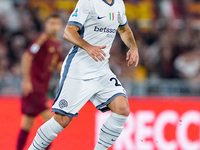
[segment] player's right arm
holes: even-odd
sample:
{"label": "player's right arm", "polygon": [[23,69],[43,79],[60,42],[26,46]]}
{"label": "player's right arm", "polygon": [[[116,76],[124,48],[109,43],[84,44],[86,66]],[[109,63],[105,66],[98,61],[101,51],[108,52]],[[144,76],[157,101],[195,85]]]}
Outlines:
{"label": "player's right arm", "polygon": [[83,49],[96,61],[100,61],[104,60],[106,55],[102,49],[106,48],[106,46],[93,46],[87,42],[79,35],[78,31],[81,30],[88,16],[91,11],[92,10],[91,5],[89,0],[79,0],[74,11],[71,15],[70,17],[67,25],[64,32],[63,38],[67,40],[73,44]]}
{"label": "player's right arm", "polygon": [[23,55],[22,58],[21,66],[22,70],[23,81],[22,82],[22,93],[24,96],[28,96],[32,91],[33,93],[33,87],[31,79],[31,70],[32,62],[35,56],[39,50],[41,45],[45,42],[48,36],[48,35],[44,33],[42,34],[38,37],[38,38]]}
{"label": "player's right arm", "polygon": [[82,49],[84,49],[94,60],[98,62],[99,61],[97,60],[102,61],[104,60],[106,55],[104,51],[102,49],[106,48],[106,46],[93,46],[91,45],[82,38],[78,33],[79,27],[74,25],[67,25],[64,32],[63,38],[67,40],[73,44],[81,48]]}

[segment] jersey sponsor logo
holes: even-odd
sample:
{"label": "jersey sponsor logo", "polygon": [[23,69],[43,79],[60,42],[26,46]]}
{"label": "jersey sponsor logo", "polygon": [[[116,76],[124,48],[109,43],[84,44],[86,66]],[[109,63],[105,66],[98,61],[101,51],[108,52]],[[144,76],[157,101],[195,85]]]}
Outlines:
{"label": "jersey sponsor logo", "polygon": [[102,19],[106,17],[106,16],[101,17],[99,16],[98,15],[97,19]]}
{"label": "jersey sponsor logo", "polygon": [[115,35],[113,34],[109,34],[109,33],[105,36],[108,38],[115,38]]}
{"label": "jersey sponsor logo", "polygon": [[114,13],[109,13],[109,17],[110,21],[114,21]]}
{"label": "jersey sponsor logo", "polygon": [[68,106],[68,102],[66,100],[62,99],[59,103],[59,106],[62,110],[63,108]]}
{"label": "jersey sponsor logo", "polygon": [[106,28],[100,28],[97,26],[95,26],[94,31],[97,32],[111,33],[116,33],[118,31],[115,29],[110,28],[104,27]]}
{"label": "jersey sponsor logo", "polygon": [[73,17],[78,17],[78,8],[77,8],[72,16]]}

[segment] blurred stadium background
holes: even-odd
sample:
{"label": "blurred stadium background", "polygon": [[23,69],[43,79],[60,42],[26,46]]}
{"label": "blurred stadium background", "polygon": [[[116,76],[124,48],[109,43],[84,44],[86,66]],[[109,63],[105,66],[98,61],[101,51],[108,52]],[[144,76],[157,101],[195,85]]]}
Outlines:
{"label": "blurred stadium background", "polygon": [[[116,150],[150,150],[154,149],[167,150],[200,150],[200,103],[199,99],[200,91],[200,0],[124,0],[129,24],[133,31],[138,45],[140,56],[140,62],[137,68],[131,67],[127,67],[125,57],[127,49],[120,39],[118,34],[111,50],[110,66],[113,71],[118,77],[124,86],[130,98],[130,104],[132,113],[128,121],[122,136],[111,149]],[[77,1],[75,0],[0,0],[0,110],[1,114],[0,127],[0,149],[4,150],[13,150],[16,143],[16,138],[20,123],[20,107],[19,103],[21,90],[21,73],[20,64],[22,54],[30,43],[43,29],[44,18],[51,13],[59,13],[65,26],[70,14],[73,10]],[[53,144],[53,149],[58,150],[71,149],[78,150],[88,150],[93,148],[98,130],[96,129],[107,116],[106,114],[99,114],[89,102],[80,113],[80,117],[71,124],[69,128],[62,133]],[[49,86],[49,98],[54,98],[59,82],[59,74],[53,73],[51,82]],[[59,37],[63,47],[63,58],[67,55],[72,45],[68,42],[62,39],[62,32]],[[33,137],[37,127],[42,123],[39,118],[29,138],[29,144]],[[82,123],[84,127],[78,126]]]}

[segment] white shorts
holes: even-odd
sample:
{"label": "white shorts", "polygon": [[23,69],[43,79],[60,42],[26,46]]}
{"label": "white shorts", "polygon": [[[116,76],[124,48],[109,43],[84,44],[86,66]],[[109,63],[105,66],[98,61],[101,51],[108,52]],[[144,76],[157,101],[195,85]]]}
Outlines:
{"label": "white shorts", "polygon": [[110,109],[107,106],[112,100],[118,96],[123,96],[127,98],[126,92],[119,81],[113,73],[109,73],[109,74],[97,78],[86,80],[69,78],[63,79],[61,79],[60,86],[56,97],[52,107],[52,112],[56,112],[60,114],[69,116],[70,117],[78,116],[78,113],[81,108],[90,100],[99,111],[100,109],[103,113],[104,112]]}

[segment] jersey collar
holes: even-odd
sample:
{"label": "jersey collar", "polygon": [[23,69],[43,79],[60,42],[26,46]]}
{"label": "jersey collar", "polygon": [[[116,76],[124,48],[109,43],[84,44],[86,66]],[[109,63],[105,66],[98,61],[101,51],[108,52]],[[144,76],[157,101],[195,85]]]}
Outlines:
{"label": "jersey collar", "polygon": [[112,6],[114,4],[115,0],[112,0],[112,3],[111,4],[106,1],[107,0],[101,0],[103,1],[110,6]]}

